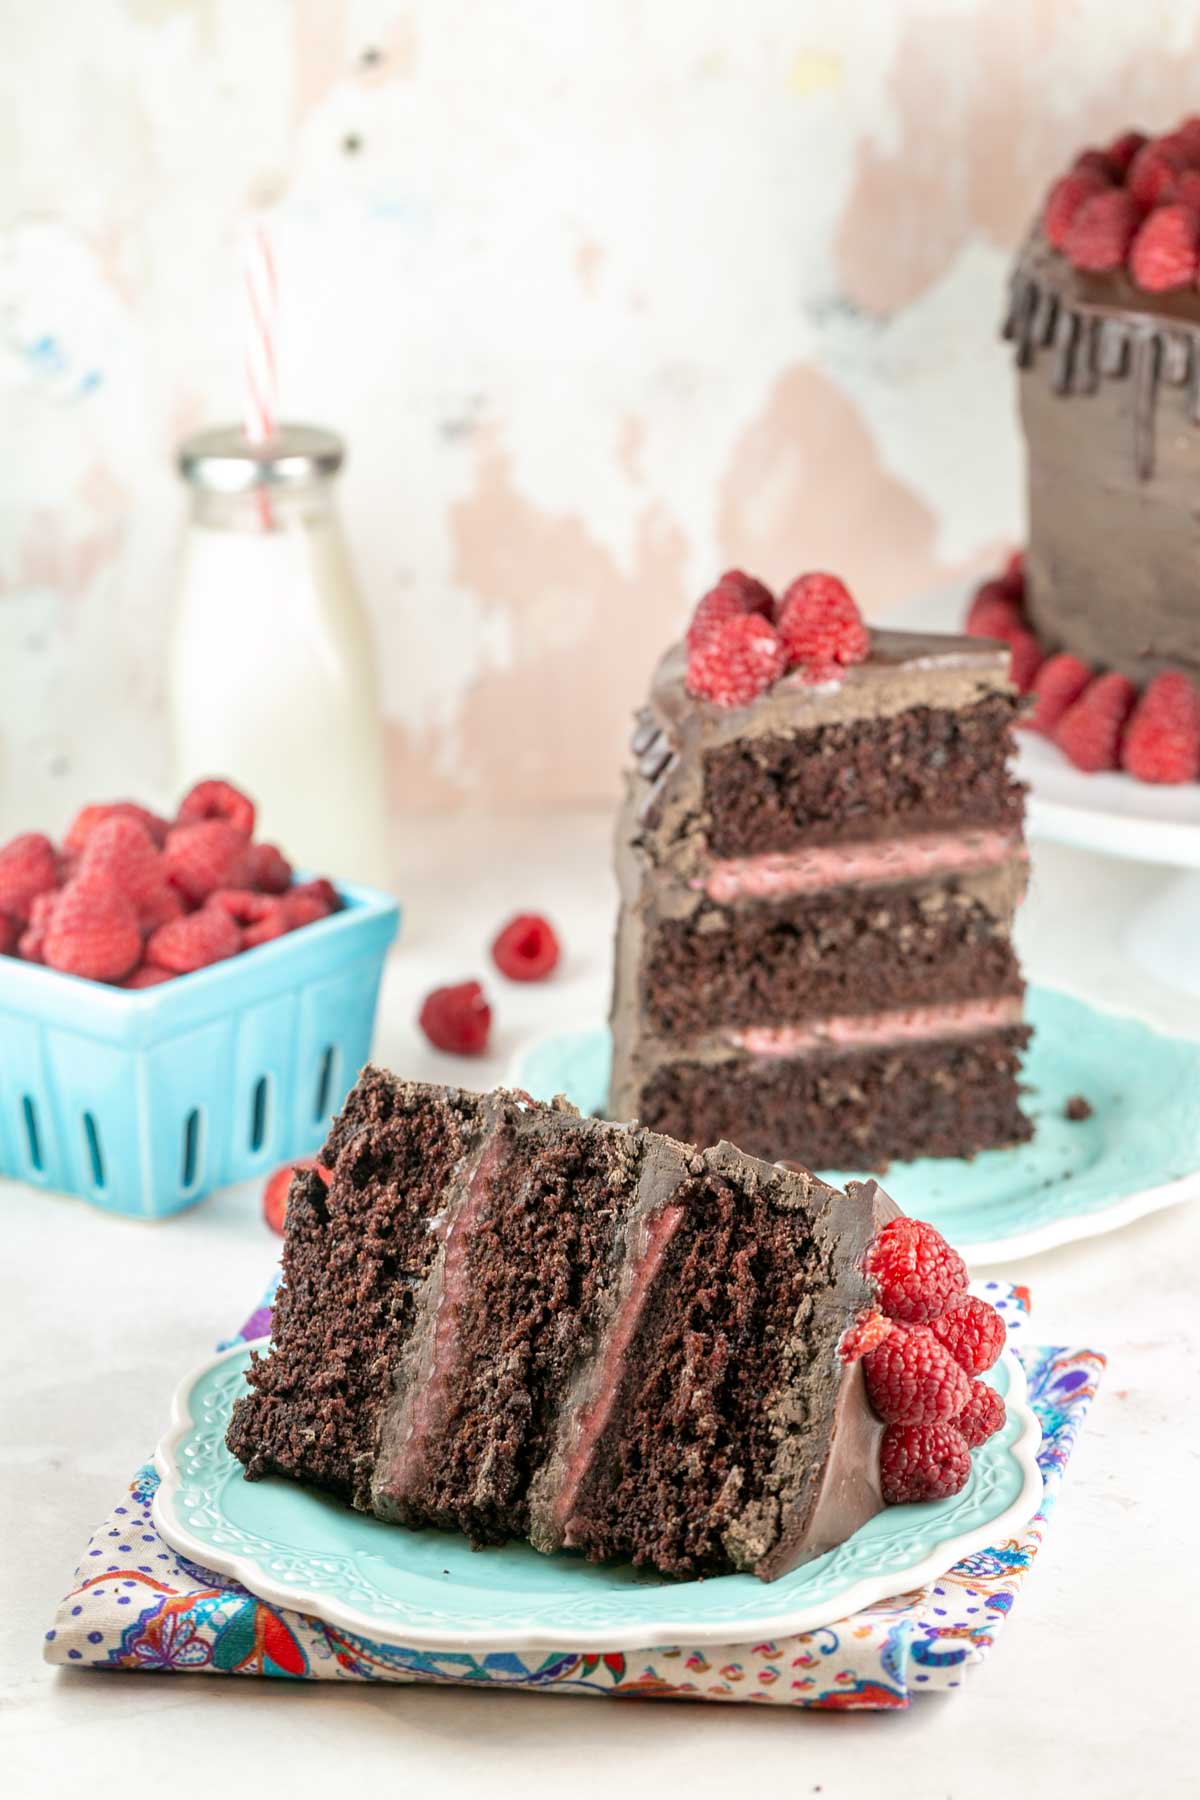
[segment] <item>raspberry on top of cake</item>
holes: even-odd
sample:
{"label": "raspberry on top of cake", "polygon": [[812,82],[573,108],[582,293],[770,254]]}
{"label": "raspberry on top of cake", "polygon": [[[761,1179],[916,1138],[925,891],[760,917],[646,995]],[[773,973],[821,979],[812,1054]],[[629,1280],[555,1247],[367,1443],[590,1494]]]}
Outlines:
{"label": "raspberry on top of cake", "polygon": [[775,599],[764,583],[734,570],[699,601],[685,639],[663,655],[636,726],[617,852],[621,899],[612,1008],[614,1058],[609,1113],[705,1145],[724,1138],[761,1157],[793,1157],[813,1167],[883,1168],[892,1157],[962,1154],[1021,1141],[1030,1134],[1017,1097],[1023,986],[1010,929],[1024,887],[1023,792],[1008,768],[1019,701],[1003,642],[867,629],[847,587],[830,573],[803,574]]}
{"label": "raspberry on top of cake", "polygon": [[706,1151],[502,1090],[486,1095],[404,1081],[368,1068],[352,1091],[315,1168],[296,1174],[287,1205],[283,1284],[274,1309],[271,1349],[248,1370],[250,1392],[235,1405],[227,1440],[251,1478],[277,1474],[315,1485],[392,1524],[462,1530],[477,1547],[524,1537],[543,1553],[567,1549],[684,1576],[747,1570],[769,1580],[841,1543],[885,1505],[949,1496],[969,1479],[971,1449],[1004,1423],[1003,1399],[977,1378],[999,1355],[1004,1328],[994,1311],[968,1296],[963,1263],[932,1228],[903,1217],[873,1181],[835,1189],[804,1170],[770,1166],[723,1145]]}

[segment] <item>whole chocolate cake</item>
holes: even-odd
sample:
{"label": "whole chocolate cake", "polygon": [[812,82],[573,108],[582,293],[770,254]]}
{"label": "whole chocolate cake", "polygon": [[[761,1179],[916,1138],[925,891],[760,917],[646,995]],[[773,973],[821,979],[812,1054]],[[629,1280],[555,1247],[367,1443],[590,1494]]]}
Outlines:
{"label": "whole chocolate cake", "polygon": [[[236,1404],[227,1441],[251,1478],[279,1474],[313,1484],[388,1522],[464,1531],[477,1546],[526,1537],[540,1550],[577,1549],[594,1559],[628,1559],[672,1575],[750,1570],[767,1580],[841,1542],[886,1503],[953,1493],[968,1478],[970,1452],[1004,1417],[995,1391],[967,1379],[999,1353],[996,1314],[965,1296],[965,1269],[938,1236],[904,1218],[872,1181],[840,1193],[804,1171],[772,1167],[721,1145],[704,1153],[641,1129],[620,1128],[504,1090],[486,1096],[406,1082],[368,1068],[335,1124],[316,1170],[296,1175],[287,1207],[283,1284],[275,1305],[271,1349],[247,1371],[251,1392]],[[938,1316],[944,1342],[910,1321]]]}
{"label": "whole chocolate cake", "polygon": [[[621,899],[612,1012],[613,1068],[609,1113],[703,1145],[726,1138],[754,1156],[794,1158],[812,1167],[883,1168],[891,1158],[961,1154],[1025,1140],[1031,1131],[1018,1106],[1023,983],[1009,932],[1026,881],[1022,791],[1007,768],[1017,703],[1004,646],[971,639],[861,630],[853,662],[771,664],[769,678],[722,686],[722,633],[766,646],[815,603],[796,592],[820,577],[800,580],[774,611],[708,629],[705,597],[688,638],[663,656],[637,724],[617,851]],[[717,656],[717,681],[705,678],[705,655]]]}
{"label": "whole chocolate cake", "polygon": [[1045,656],[1069,650],[1094,671],[1116,671],[1140,687],[1165,670],[1200,677],[1199,515],[1194,503],[1200,458],[1200,121],[1194,118],[1163,138],[1128,132],[1103,149],[1085,150],[1055,184],[1016,261],[1005,330],[1016,346],[1021,416],[1027,444],[1029,539],[1025,568],[1024,612]]}

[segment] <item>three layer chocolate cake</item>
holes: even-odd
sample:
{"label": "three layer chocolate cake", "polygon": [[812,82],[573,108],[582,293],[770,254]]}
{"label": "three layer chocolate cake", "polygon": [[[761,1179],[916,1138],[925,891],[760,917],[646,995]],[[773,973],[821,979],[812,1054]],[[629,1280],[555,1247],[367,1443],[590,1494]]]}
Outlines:
{"label": "three layer chocolate cake", "polygon": [[[631,742],[635,761],[618,830],[620,908],[612,1014],[613,1068],[609,1113],[705,1146],[726,1138],[754,1156],[794,1158],[814,1168],[882,1169],[893,1157],[956,1156],[1025,1140],[1031,1132],[1018,1103],[1023,984],[1010,930],[1026,882],[1022,791],[1008,768],[1017,700],[1004,647],[967,638],[864,631],[855,662],[793,665],[790,671],[705,694],[694,626],[691,651],[678,645],[663,657]],[[759,645],[770,622],[762,616],[716,629]],[[786,595],[775,613],[782,641],[798,601]]]}
{"label": "three layer chocolate cake", "polygon": [[270,1352],[247,1371],[251,1391],[235,1405],[227,1442],[252,1479],[277,1474],[309,1483],[393,1524],[462,1530],[477,1547],[527,1537],[537,1549],[632,1561],[673,1576],[750,1570],[767,1580],[841,1542],[887,1503],[955,1493],[970,1473],[970,1451],[1004,1421],[999,1395],[970,1378],[997,1355],[1004,1330],[991,1310],[966,1296],[963,1264],[930,1229],[905,1219],[872,1181],[838,1192],[807,1172],[771,1167],[724,1145],[702,1152],[641,1129],[616,1127],[509,1091],[483,1095],[407,1082],[368,1068],[349,1097],[314,1170],[296,1174],[287,1209],[283,1284],[275,1305]]}

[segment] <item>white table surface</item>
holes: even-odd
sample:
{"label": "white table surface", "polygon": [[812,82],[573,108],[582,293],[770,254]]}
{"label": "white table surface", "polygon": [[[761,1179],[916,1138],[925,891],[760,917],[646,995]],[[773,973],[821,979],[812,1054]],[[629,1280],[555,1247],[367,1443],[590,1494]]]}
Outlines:
{"label": "white table surface", "polygon": [[[0,1315],[3,1350],[3,1590],[0,1603],[0,1784],[11,1795],[125,1796],[156,1787],[224,1796],[281,1792],[281,1780],[303,1781],[305,1794],[352,1792],[377,1779],[405,1796],[579,1796],[770,1793],[851,1797],[1088,1795],[1090,1800],[1196,1793],[1193,1698],[1185,1671],[1196,1666],[1194,1614],[1200,1594],[1193,1543],[1200,1481],[1200,1204],[1184,1205],[1103,1237],[1022,1262],[1040,1339],[1106,1349],[1110,1370],[1072,1463],[1046,1546],[991,1659],[956,1696],[926,1698],[903,1715],[824,1716],[769,1709],[215,1678],[52,1671],[41,1662],[41,1639],[84,1542],[157,1438],[173,1382],[251,1309],[277,1253],[250,1186],[229,1190],[158,1226],[111,1219],[78,1202],[0,1183],[5,1235]],[[604,1015],[613,911],[608,816],[414,824],[405,834],[397,881],[408,915],[387,979],[376,1054],[410,1075],[487,1084],[503,1075],[522,1034]],[[1200,1032],[1200,1002],[1145,983],[1117,947],[1124,919],[1164,878],[1151,870],[1053,846],[1036,846],[1034,883],[1019,930],[1029,974],[1177,1029]],[[490,1057],[468,1066],[429,1052],[412,1021],[427,987],[474,974],[486,979],[498,1012]],[[520,988],[488,976],[488,937],[512,910],[543,909],[561,926],[567,960],[553,984]]]}

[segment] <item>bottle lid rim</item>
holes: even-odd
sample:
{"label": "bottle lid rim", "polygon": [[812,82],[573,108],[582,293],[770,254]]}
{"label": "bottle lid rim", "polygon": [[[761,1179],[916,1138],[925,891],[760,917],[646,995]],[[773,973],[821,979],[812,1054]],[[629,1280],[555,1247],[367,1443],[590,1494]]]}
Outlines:
{"label": "bottle lid rim", "polygon": [[269,440],[253,442],[240,426],[217,427],[190,434],[177,448],[177,468],[185,480],[208,491],[231,494],[263,487],[296,487],[336,474],[345,460],[345,443],[336,433],[318,426],[281,423]]}

